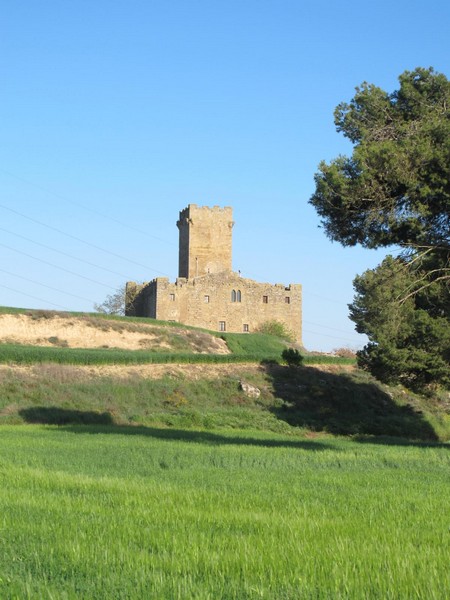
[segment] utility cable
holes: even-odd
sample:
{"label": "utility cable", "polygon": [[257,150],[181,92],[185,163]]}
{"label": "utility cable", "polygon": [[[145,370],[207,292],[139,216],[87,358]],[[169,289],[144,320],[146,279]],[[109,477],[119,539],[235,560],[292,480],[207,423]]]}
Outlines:
{"label": "utility cable", "polygon": [[0,245],[8,249],[32,259],[43,263],[55,268],[91,282],[113,290],[115,291],[117,289],[107,284],[102,283],[98,281],[79,274],[54,264],[21,251],[2,243]]}
{"label": "utility cable", "polygon": [[66,311],[70,311],[70,309],[69,308],[56,303],[50,302],[29,294],[25,292],[0,284],[0,288],[1,287],[10,291],[32,298],[41,302],[43,302],[46,304],[50,304],[57,307],[61,308]]}
{"label": "utility cable", "polygon": [[93,300],[80,296],[71,293],[48,285],[28,278],[21,275],[16,274],[0,268],[0,272],[4,273],[11,276],[19,278],[33,284],[38,285],[57,292],[62,293],[66,295],[95,304]]}
{"label": "utility cable", "polygon": [[[100,247],[63,231],[24,214],[16,210],[1,204],[0,207],[5,209],[42,226],[50,229],[68,237],[106,253],[159,274],[166,277],[171,277],[166,273],[153,268]],[[308,292],[308,295],[317,297],[328,302],[348,307],[347,303],[328,298],[312,292]],[[80,261],[121,276],[128,280],[128,276],[98,266],[82,259],[76,259]],[[72,258],[74,257],[61,251],[55,250],[48,246],[34,242],[35,243],[48,248]],[[13,234],[25,239],[29,239],[17,234]],[[97,213],[102,217],[101,213]],[[0,169],[0,171],[6,172]],[[2,229],[4,231],[8,230]]]}
{"label": "utility cable", "polygon": [[326,301],[343,306],[344,306],[348,307],[348,303],[343,302],[336,300],[324,297],[320,295],[310,292],[307,293],[311,296],[314,296]]}
{"label": "utility cable", "polygon": [[33,243],[37,245],[70,258],[94,267],[122,277],[126,280],[128,276],[117,272],[80,258],[70,254],[47,245],[17,233],[4,228],[0,227],[0,230],[25,240]]}
{"label": "utility cable", "polygon": [[40,190],[58,199],[83,209],[94,214],[96,214],[106,219],[116,223],[126,228],[141,234],[145,236],[170,245],[175,245],[174,243],[152,235],[147,232],[136,227],[125,223],[111,216],[69,199],[57,193],[43,187],[22,177],[17,176],[5,170],[0,168],[0,171],[8,176],[24,183],[30,186]]}
{"label": "utility cable", "polygon": [[336,339],[342,342],[347,341],[345,342],[355,343],[359,340],[355,340],[357,339],[350,340],[347,338],[343,338],[331,335],[325,334],[320,332],[316,332],[308,330],[303,329],[303,333],[308,333],[314,335],[321,336],[329,338]]}
{"label": "utility cable", "polygon": [[161,275],[168,276],[166,274],[143,264],[103,248],[92,243],[65,232],[59,229],[28,216],[16,210],[2,204],[0,204],[0,208],[2,208],[20,216],[30,221],[40,225],[84,244],[95,249],[120,259],[152,271]]}
{"label": "utility cable", "polygon": [[[7,171],[0,169],[5,174],[68,203],[100,216],[116,223],[124,227],[164,243],[171,245],[176,245],[171,242],[157,237],[108,215],[79,203],[68,199],[63,196]],[[141,267],[145,268],[165,276],[169,276],[168,275],[141,263],[105,249],[50,225],[33,218],[7,206],[0,204],[1,207],[24,218],[98,250]],[[22,235],[15,233],[1,227],[1,230],[45,248],[78,261],[127,279],[128,276],[74,256],[70,254],[35,241]],[[14,251],[69,273],[76,276],[111,289],[115,289],[110,286],[63,268],[10,247],[2,243],[1,245]],[[91,300],[65,292],[44,284],[40,284],[21,276],[17,275],[23,279],[43,286],[53,290],[68,294],[76,298],[92,302]],[[324,297],[315,293],[309,292],[308,294],[336,304],[348,306],[347,304],[336,300]],[[303,321],[305,323],[331,330],[345,332],[342,330],[315,323]],[[308,332],[317,335],[322,335],[336,339],[342,339],[334,336],[313,332]]]}
{"label": "utility cable", "polygon": [[335,331],[343,333],[348,333],[348,331],[343,330],[325,325],[320,324],[311,322],[304,320],[303,319],[303,323],[310,325],[316,326]]}

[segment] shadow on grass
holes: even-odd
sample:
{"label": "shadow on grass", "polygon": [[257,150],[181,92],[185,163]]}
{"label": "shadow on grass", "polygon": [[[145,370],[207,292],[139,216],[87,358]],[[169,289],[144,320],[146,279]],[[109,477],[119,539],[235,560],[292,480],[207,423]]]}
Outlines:
{"label": "shadow on grass", "polygon": [[64,425],[70,424],[89,425],[113,425],[114,421],[110,413],[106,412],[100,413],[93,411],[85,411],[55,407],[36,406],[22,409],[18,411],[20,416],[28,423],[39,424]]}
{"label": "shadow on grass", "polygon": [[421,441],[419,442],[404,438],[398,437],[380,436],[362,435],[352,436],[352,440],[358,443],[377,445],[392,445],[409,447],[410,446],[419,446],[422,448],[430,447],[431,448],[441,447],[450,450],[450,445],[448,442],[432,441]]}
{"label": "shadow on grass", "polygon": [[[439,442],[438,437],[430,424],[413,404],[417,403],[417,398],[402,395],[399,403],[368,375],[359,371],[352,373],[327,371],[308,366],[288,367],[266,363],[263,367],[270,385],[264,393],[264,401],[254,401],[264,411],[271,411],[276,417],[292,426],[335,435],[351,436],[357,442],[401,445]],[[280,439],[267,433],[263,434],[238,434],[189,429],[160,428],[116,423],[112,414],[107,412],[86,411],[47,406],[36,406],[18,410],[24,422],[57,425],[76,433],[109,433],[146,436],[166,440],[176,440],[207,444],[226,444],[300,448],[312,450],[320,450],[333,446],[330,440]]]}
{"label": "shadow on grass", "polygon": [[114,423],[113,418],[109,412],[99,413],[87,411],[70,410],[58,407],[33,407],[20,410],[19,414],[27,423],[55,425],[62,426],[61,431],[69,431],[73,433],[102,434],[131,435],[141,436],[170,441],[182,441],[196,443],[216,445],[243,445],[247,446],[295,448],[318,451],[334,447],[325,441],[293,440],[283,440],[271,438],[260,438],[250,437],[244,434],[240,436],[234,435],[224,435],[208,431],[171,429],[164,429],[142,426],[119,425]]}
{"label": "shadow on grass", "polygon": [[436,433],[420,412],[409,404],[400,405],[365,373],[350,374],[344,373],[331,373],[311,367],[285,367],[273,364],[266,366],[267,373],[272,383],[275,395],[284,401],[282,406],[271,409],[277,416],[293,426],[305,427],[315,431],[322,431],[337,435],[353,435],[357,441],[371,441],[363,436],[381,436],[379,443],[396,443],[394,438],[401,439],[434,442],[439,441]]}

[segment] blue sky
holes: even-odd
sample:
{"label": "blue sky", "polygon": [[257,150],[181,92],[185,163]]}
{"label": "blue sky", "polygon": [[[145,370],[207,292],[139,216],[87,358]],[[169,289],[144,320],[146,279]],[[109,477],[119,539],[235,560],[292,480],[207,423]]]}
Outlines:
{"label": "blue sky", "polygon": [[327,351],[341,346],[361,347],[365,342],[348,319],[347,305],[353,298],[353,276],[379,263],[386,252],[347,248],[330,242],[319,227],[319,219],[308,201],[314,189],[314,175],[320,160],[351,152],[350,144],[334,130],[333,111],[338,102],[350,100],[356,86],[365,80],[393,92],[401,72],[428,65],[450,77],[450,3],[442,1],[353,2],[260,0],[72,1],[4,2],[0,22],[0,136],[0,305],[89,311],[127,280],[146,281],[160,275],[176,278],[178,255],[177,213],[190,203],[234,207],[233,267],[247,277],[270,283],[303,283],[304,300],[304,342],[307,349]]}

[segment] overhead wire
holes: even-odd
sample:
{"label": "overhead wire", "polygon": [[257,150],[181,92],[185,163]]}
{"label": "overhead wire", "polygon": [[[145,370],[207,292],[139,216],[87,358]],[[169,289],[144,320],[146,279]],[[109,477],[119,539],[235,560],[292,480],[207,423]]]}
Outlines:
{"label": "overhead wire", "polygon": [[4,269],[0,268],[0,272],[4,273],[8,275],[22,279],[26,281],[35,285],[39,285],[40,286],[75,298],[93,303],[96,303],[91,299],[90,299],[74,294],[73,293],[50,286],[41,282],[35,281],[31,279],[21,275],[15,273],[11,273],[11,272]]}
{"label": "overhead wire", "polygon": [[118,224],[124,227],[148,237],[167,244],[175,246],[173,242],[168,241],[153,235],[148,232],[126,223],[109,215],[75,201],[69,199],[62,195],[37,184],[26,179],[27,178],[20,177],[4,169],[0,168],[0,172],[10,177],[26,184],[67,203],[76,206],[110,221]]}
{"label": "overhead wire", "polygon": [[0,204],[0,208],[2,208],[20,216],[30,221],[40,225],[52,231],[54,231],[67,237],[75,240],[95,249],[120,259],[152,271],[161,275],[168,276],[164,273],[148,266],[101,247],[97,245],[70,234],[48,224],[33,218],[7,206]]}
{"label": "overhead wire", "polygon": [[10,291],[32,298],[41,302],[44,302],[44,304],[48,304],[61,308],[66,311],[71,311],[68,307],[43,299],[22,291],[21,290],[17,290],[8,286],[1,284],[0,283],[0,287],[1,287]]}
{"label": "overhead wire", "polygon": [[321,324],[316,323],[303,320],[303,323],[307,323],[306,324],[320,327],[334,331],[340,332],[343,333],[348,334],[348,331],[347,331],[340,329]]}
{"label": "overhead wire", "polygon": [[355,339],[351,340],[347,338],[344,338],[331,335],[319,332],[316,332],[308,330],[302,329],[303,333],[307,333],[319,336],[335,339],[345,342],[355,343],[358,341]]}
{"label": "overhead wire", "polygon": [[2,243],[0,243],[0,247],[1,246],[20,254],[32,259],[48,265],[60,270],[76,276],[101,286],[111,289],[115,291],[116,288],[85,276],[81,275],[63,267],[54,264],[50,262],[36,257],[24,252]]}
{"label": "overhead wire", "polygon": [[71,254],[36,241],[30,238],[4,228],[0,227],[0,231],[3,231],[12,235],[33,243],[47,249],[62,255],[99,269],[117,275],[126,279],[128,276],[123,274],[107,268],[96,264]]}
{"label": "overhead wire", "polygon": [[[167,274],[148,266],[101,247],[34,218],[24,214],[17,210],[0,203],[0,207],[28,220],[107,254],[165,276],[169,276]],[[159,241],[172,245],[174,244],[158,237],[150,235],[146,232],[135,227],[129,225],[111,216],[64,197],[21,177],[16,176],[1,168],[0,171],[14,178],[62,200],[104,218],[114,222],[126,228],[130,229]],[[107,268],[46,245],[4,228],[0,228],[1,230],[68,257],[79,261],[94,267],[122,277],[127,278],[127,276]],[[5,244],[0,244],[9,249],[19,253],[86,280],[110,289],[115,290],[113,287],[74,272],[39,258],[27,254],[23,252],[10,247]],[[345,303],[310,292],[309,295],[315,296],[323,300],[337,304],[348,306]],[[320,324],[304,321],[312,325],[335,331],[347,332],[335,328]],[[303,332],[343,340],[343,338],[306,330]],[[89,300],[73,294],[68,294],[80,299]],[[62,291],[52,287],[43,285],[55,291]],[[21,277],[26,280],[27,278]]]}
{"label": "overhead wire", "polygon": [[[80,203],[70,200],[64,196],[28,180],[28,179],[18,176],[0,168],[0,172],[25,183],[55,197],[93,213],[97,214],[103,218],[113,221],[122,226],[136,231],[144,235],[171,245],[176,245],[167,240],[154,236],[138,228],[129,225],[111,216],[86,206]],[[155,272],[167,277],[168,274],[157,270],[147,265],[142,264],[100,247],[49,225],[41,222],[0,203],[0,207],[4,208],[21,216],[76,240],[107,253]],[[347,303],[328,298],[308,291],[308,294],[333,303],[347,306]],[[118,274],[122,277],[128,277],[121,274],[112,272]]]}

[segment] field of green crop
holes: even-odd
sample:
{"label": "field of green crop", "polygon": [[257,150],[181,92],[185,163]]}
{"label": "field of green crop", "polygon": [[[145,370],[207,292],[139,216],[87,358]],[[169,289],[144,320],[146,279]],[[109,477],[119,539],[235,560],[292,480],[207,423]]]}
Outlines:
{"label": "field of green crop", "polygon": [[[251,347],[253,351],[249,352],[248,348],[250,344],[240,344],[232,341],[232,354],[195,354],[189,352],[108,349],[45,347],[0,343],[0,363],[30,364],[49,363],[83,365],[122,364],[132,364],[217,364],[238,363],[266,361],[281,362],[282,345],[278,343],[278,349],[262,342],[263,335],[255,334],[256,341],[249,337],[253,342]],[[354,359],[323,355],[321,356],[306,356],[302,359],[304,364],[335,364],[346,365],[355,363]],[[258,351],[258,343],[261,343]]]}
{"label": "field of green crop", "polygon": [[445,599],[450,588],[450,449],[448,445],[365,443],[329,437],[306,439],[259,433],[181,431],[140,427],[4,426],[0,433],[0,597],[6,599],[131,599],[135,598],[220,599]]}

